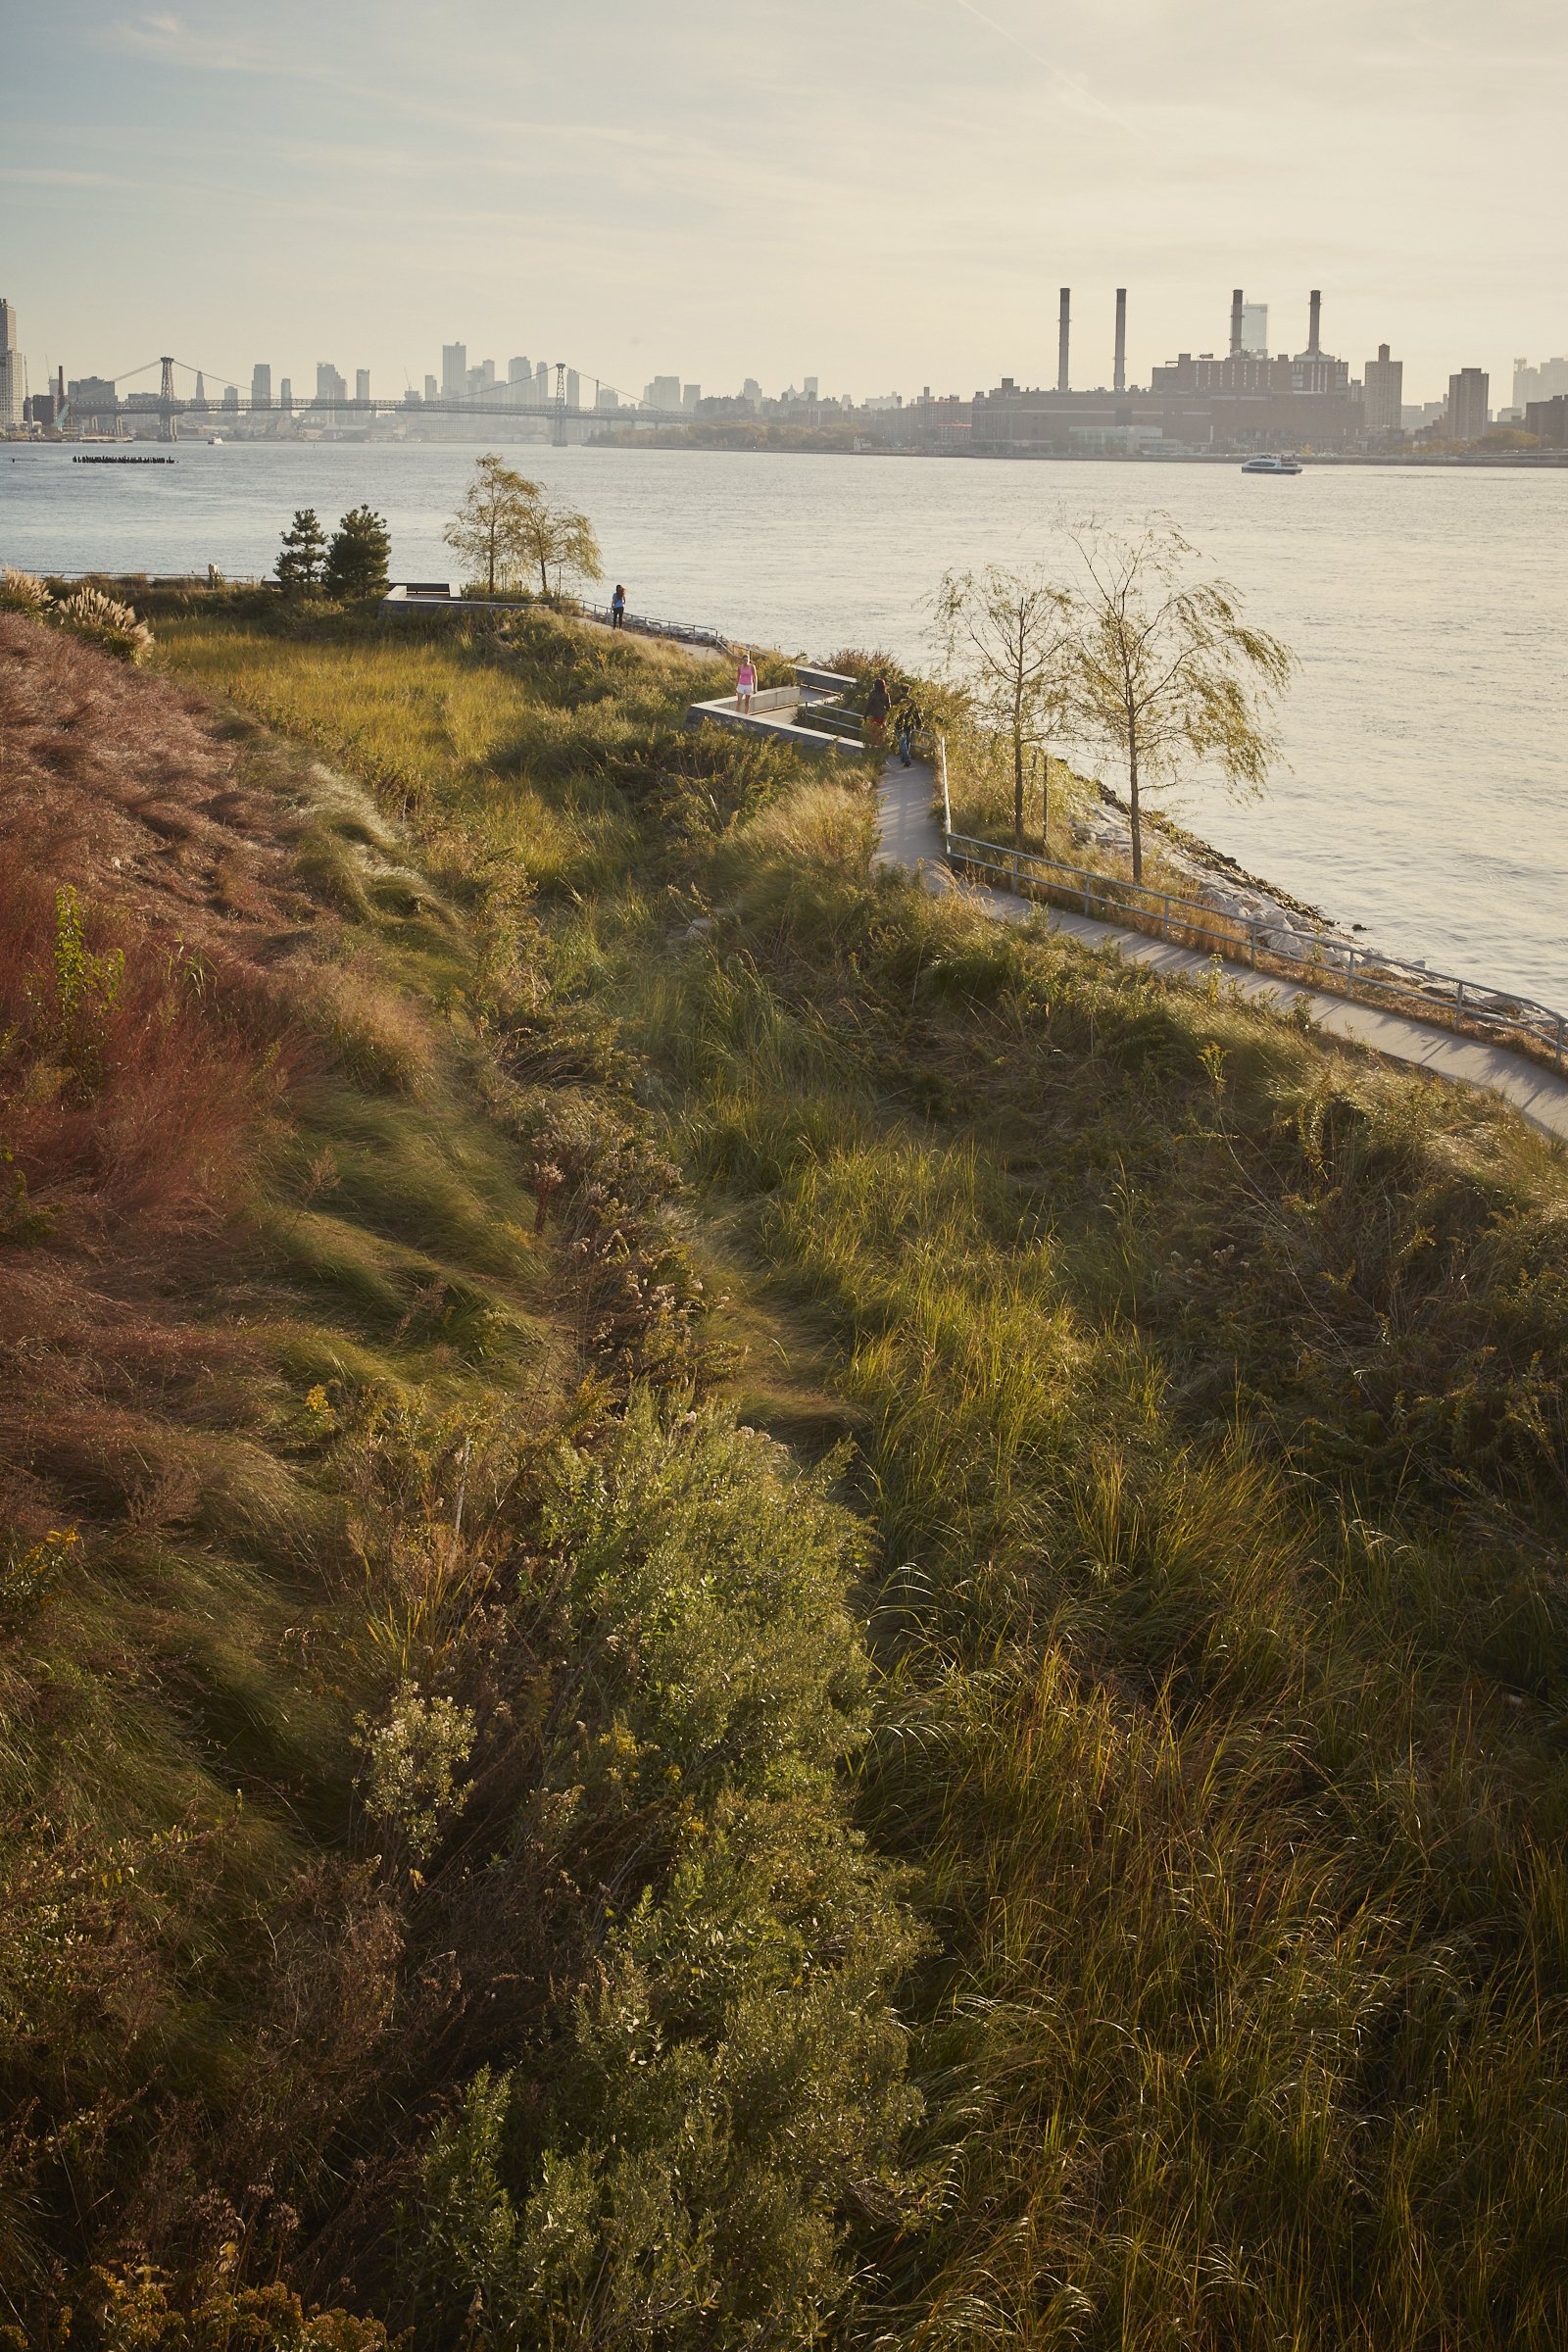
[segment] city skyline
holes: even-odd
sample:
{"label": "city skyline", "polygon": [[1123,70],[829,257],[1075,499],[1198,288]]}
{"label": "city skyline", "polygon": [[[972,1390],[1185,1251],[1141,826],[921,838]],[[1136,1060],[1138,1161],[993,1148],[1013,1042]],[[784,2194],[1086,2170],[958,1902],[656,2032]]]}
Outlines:
{"label": "city skyline", "polygon": [[5,165],[8,294],[23,315],[33,388],[49,367],[121,370],[168,349],[243,387],[259,360],[308,385],[323,358],[417,389],[443,340],[497,359],[537,348],[632,395],[671,365],[714,390],[797,381],[807,368],[836,393],[1054,380],[1055,287],[1075,285],[1075,382],[1110,382],[1113,289],[1130,285],[1129,374],[1140,382],[1185,348],[1224,350],[1224,290],[1240,279],[1285,350],[1309,284],[1329,289],[1327,339],[1357,370],[1385,340],[1403,354],[1410,396],[1432,399],[1460,368],[1486,368],[1501,396],[1519,353],[1548,359],[1568,338],[1552,244],[1551,125],[1568,81],[1564,31],[1535,0],[1503,0],[1479,62],[1458,8],[1353,10],[1334,0],[1306,39],[1223,6],[1195,25],[1155,0],[1134,0],[1126,19],[1040,26],[1014,0],[795,7],[676,0],[659,14],[607,0],[592,22],[466,0],[444,15],[440,42],[407,0],[321,16],[283,0],[262,26],[226,0],[193,18],[71,1],[10,28]]}

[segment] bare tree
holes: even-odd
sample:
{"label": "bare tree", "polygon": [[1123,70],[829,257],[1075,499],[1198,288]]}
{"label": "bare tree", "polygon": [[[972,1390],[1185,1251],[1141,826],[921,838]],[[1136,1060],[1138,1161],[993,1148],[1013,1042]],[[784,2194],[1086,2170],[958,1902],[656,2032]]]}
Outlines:
{"label": "bare tree", "polygon": [[1135,881],[1142,879],[1141,792],[1172,781],[1184,757],[1212,765],[1235,792],[1259,792],[1279,745],[1270,721],[1274,702],[1291,682],[1296,657],[1277,638],[1244,623],[1239,594],[1226,580],[1192,577],[1193,548],[1173,524],[1160,517],[1133,536],[1090,530],[1071,533],[1084,573],[1073,700],[1076,723],[1086,735],[1113,749],[1126,761]]}
{"label": "bare tree", "polygon": [[486,454],[476,462],[474,473],[457,513],[443,533],[444,542],[468,561],[493,597],[499,585],[506,585],[530,553],[524,534],[526,519],[542,498],[540,486],[509,466],[495,454]]}
{"label": "bare tree", "polygon": [[1073,594],[1037,572],[1014,572],[994,564],[979,572],[951,572],[944,578],[936,596],[936,627],[951,676],[968,691],[980,720],[1010,746],[1013,773],[1013,825],[1015,853],[1023,849],[1026,767],[1031,750],[1045,748],[1069,708],[1077,673],[1078,617]]}

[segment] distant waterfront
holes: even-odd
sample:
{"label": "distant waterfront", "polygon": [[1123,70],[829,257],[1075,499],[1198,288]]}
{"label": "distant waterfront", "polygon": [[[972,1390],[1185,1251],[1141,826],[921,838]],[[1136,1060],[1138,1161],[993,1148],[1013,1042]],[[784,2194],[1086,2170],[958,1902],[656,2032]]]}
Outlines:
{"label": "distant waterfront", "polygon": [[[571,494],[594,516],[611,569],[638,604],[795,652],[876,644],[912,662],[928,659],[921,601],[948,566],[1047,556],[1057,512],[1126,522],[1162,508],[1247,594],[1251,614],[1294,644],[1304,664],[1285,721],[1293,769],[1262,803],[1239,808],[1199,787],[1176,811],[1249,866],[1392,947],[1568,1008],[1568,812],[1560,747],[1568,722],[1561,649],[1568,636],[1568,480],[1561,471],[1504,466],[1323,466],[1291,482],[1243,477],[1236,463],[934,464],[901,456],[850,466],[839,456],[549,446],[517,447],[513,461]],[[265,573],[293,507],[314,504],[326,521],[364,500],[389,516],[398,576],[453,577],[440,532],[475,456],[475,444],[181,444],[172,468],[72,467],[69,449],[0,449],[0,562],[35,568]]]}

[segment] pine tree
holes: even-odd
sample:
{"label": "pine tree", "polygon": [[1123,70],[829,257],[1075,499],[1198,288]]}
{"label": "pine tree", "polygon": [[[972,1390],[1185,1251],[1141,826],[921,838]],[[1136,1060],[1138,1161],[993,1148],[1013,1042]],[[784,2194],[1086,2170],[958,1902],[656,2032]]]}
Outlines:
{"label": "pine tree", "polygon": [[390,554],[390,538],[386,520],[365,505],[346,513],[326,554],[323,582],[327,595],[345,601],[382,596],[387,589]]}
{"label": "pine tree", "polygon": [[326,547],[326,539],[315,510],[296,510],[291,527],[282,534],[280,551],[274,574],[286,593],[311,594],[319,583]]}

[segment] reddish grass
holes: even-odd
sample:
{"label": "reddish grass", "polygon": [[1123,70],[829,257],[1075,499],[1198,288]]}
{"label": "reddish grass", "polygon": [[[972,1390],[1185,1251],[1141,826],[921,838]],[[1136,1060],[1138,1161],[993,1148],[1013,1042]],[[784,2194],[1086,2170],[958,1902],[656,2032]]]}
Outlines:
{"label": "reddish grass", "polygon": [[[14,1546],[60,1519],[181,1519],[194,1505],[201,1482],[180,1430],[239,1420],[241,1342],[221,1328],[220,1288],[232,1214],[264,1133],[303,1056],[278,950],[319,913],[296,880],[286,804],[236,775],[236,755],[187,698],[56,633],[0,613],[0,1518]],[[94,1027],[93,1066],[84,1078],[62,1036],[54,960],[61,889],[76,894],[88,952],[123,957],[118,988]],[[174,1301],[198,1292],[220,1316],[193,1324]]]}

